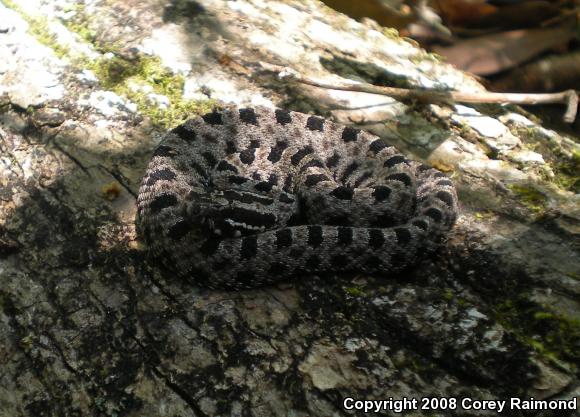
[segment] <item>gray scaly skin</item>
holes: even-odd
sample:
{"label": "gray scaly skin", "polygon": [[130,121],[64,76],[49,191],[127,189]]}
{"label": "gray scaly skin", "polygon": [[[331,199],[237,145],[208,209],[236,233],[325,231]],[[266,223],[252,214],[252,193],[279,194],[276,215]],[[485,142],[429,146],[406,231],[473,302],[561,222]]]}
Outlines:
{"label": "gray scaly skin", "polygon": [[230,108],[190,120],[168,133],[155,151],[139,189],[137,227],[154,255],[179,275],[197,284],[213,288],[239,289],[261,286],[293,276],[311,273],[354,271],[372,274],[398,271],[414,263],[419,256],[434,249],[456,221],[457,197],[453,183],[441,172],[406,158],[382,139],[372,134],[306,114],[261,108],[251,109]]}

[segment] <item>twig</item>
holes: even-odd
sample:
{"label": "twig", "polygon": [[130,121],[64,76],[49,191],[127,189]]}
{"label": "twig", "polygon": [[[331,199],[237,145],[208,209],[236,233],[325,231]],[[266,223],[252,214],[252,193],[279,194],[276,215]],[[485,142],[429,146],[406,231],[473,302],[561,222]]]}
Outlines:
{"label": "twig", "polygon": [[477,92],[444,91],[420,89],[408,89],[379,86],[355,81],[349,82],[331,82],[304,76],[290,68],[262,62],[259,64],[266,72],[277,73],[280,78],[292,80],[304,84],[327,89],[369,93],[388,96],[401,101],[409,101],[414,100],[426,103],[448,103],[452,102],[467,103],[508,103],[525,105],[548,104],[566,104],[567,108],[562,120],[568,123],[572,123],[576,117],[578,105],[578,93],[574,90],[567,90],[562,92],[541,94],[513,93]]}

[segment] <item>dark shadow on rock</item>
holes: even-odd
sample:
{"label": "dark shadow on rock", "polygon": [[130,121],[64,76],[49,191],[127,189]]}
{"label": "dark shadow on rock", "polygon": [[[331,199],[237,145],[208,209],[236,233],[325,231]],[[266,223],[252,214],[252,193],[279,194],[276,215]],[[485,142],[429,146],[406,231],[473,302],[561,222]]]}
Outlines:
{"label": "dark shadow on rock", "polygon": [[[11,384],[22,378],[31,378],[39,384],[23,384],[18,390],[26,399],[21,406],[30,411],[42,406],[42,415],[85,415],[86,411],[72,397],[76,395],[87,395],[97,402],[94,411],[114,403],[118,412],[125,413],[140,408],[141,399],[126,390],[151,363],[135,340],[137,322],[134,289],[130,286],[136,277],[129,272],[145,262],[142,251],[128,249],[131,235],[127,224],[122,224],[104,199],[92,207],[89,202],[99,201],[90,194],[94,186],[89,166],[81,167],[84,161],[79,159],[66,169],[59,162],[67,159],[53,144],[56,131],[37,128],[26,116],[8,112],[2,115],[7,135],[0,138],[0,148],[7,155],[25,154],[36,170],[27,180],[22,176],[23,168],[14,163],[13,175],[3,193],[5,200],[19,198],[13,213],[8,214],[4,228],[5,235],[18,243],[18,248],[3,259],[1,305],[10,302],[11,308],[3,311],[10,318],[11,332],[5,336],[19,348],[20,364],[17,369],[26,369],[25,373],[18,372]],[[106,152],[94,152],[89,160],[107,162],[112,156]],[[10,378],[12,366],[3,369],[3,375]],[[17,131],[10,131],[16,126],[22,126]],[[70,184],[78,184],[80,188],[72,188]],[[26,338],[28,345],[18,342]]]}
{"label": "dark shadow on rock", "polygon": [[213,15],[199,2],[187,0],[171,0],[164,6],[162,14],[163,22],[179,24],[186,28],[191,35],[192,41],[197,42],[204,41],[205,46],[211,54],[212,47],[203,38],[200,31],[201,28],[205,28],[210,35],[214,39],[219,35],[227,39],[236,40],[214,15]]}
{"label": "dark shadow on rock", "polygon": [[332,59],[321,57],[320,62],[323,67],[330,72],[338,75],[344,78],[349,79],[363,80],[368,83],[379,86],[385,86],[403,88],[414,88],[409,82],[408,78],[401,74],[397,74],[389,72],[384,68],[380,67],[375,64],[367,62],[363,62],[345,57],[333,56]]}
{"label": "dark shadow on rock", "polygon": [[194,1],[172,0],[163,8],[163,22],[179,23],[184,20],[192,19],[201,14],[207,14],[207,9],[198,2]]}

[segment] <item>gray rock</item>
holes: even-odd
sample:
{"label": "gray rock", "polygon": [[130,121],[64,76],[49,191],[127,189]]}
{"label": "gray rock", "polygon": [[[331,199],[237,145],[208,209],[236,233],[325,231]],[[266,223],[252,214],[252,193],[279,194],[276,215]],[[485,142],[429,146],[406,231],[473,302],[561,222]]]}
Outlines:
{"label": "gray rock", "polygon": [[41,126],[45,126],[54,127],[61,125],[66,119],[66,114],[57,109],[49,108],[43,108],[34,112],[32,117],[35,123]]}
{"label": "gray rock", "polygon": [[[308,87],[252,72],[259,61],[288,65],[303,74],[329,79],[381,79],[397,85],[477,91],[483,89],[472,78],[438,62],[408,42],[333,12],[317,2],[199,1],[160,3],[87,2],[72,14],[63,12],[64,3],[41,2],[50,29],[62,20],[78,18],[98,35],[99,51],[131,51],[129,62],[147,62],[146,48],[174,69],[190,96],[248,105],[265,103],[323,115],[376,132],[409,154],[445,170],[457,183],[463,212],[453,233],[439,252],[410,270],[393,277],[303,277],[276,287],[233,293],[203,290],[179,281],[146,255],[134,228],[135,198],[144,170],[163,129],[121,92],[139,93],[122,84],[109,91],[90,57],[77,66],[65,56],[61,59],[25,31],[27,25],[21,16],[0,6],[0,20],[12,27],[0,40],[0,138],[0,370],[0,415],[284,416],[352,415],[344,409],[343,398],[371,399],[441,397],[503,400],[512,396],[571,399],[578,396],[579,295],[578,197],[543,175],[547,166],[565,167],[579,149],[574,141],[498,106],[493,115],[460,111],[450,106],[411,106],[389,98]],[[71,32],[71,52],[98,50]],[[496,410],[456,410],[456,416],[496,416]],[[162,94],[151,70],[147,94]],[[167,122],[179,103],[172,93]],[[407,415],[424,416],[426,411],[413,409]],[[43,106],[33,111],[20,111],[30,106]]]}

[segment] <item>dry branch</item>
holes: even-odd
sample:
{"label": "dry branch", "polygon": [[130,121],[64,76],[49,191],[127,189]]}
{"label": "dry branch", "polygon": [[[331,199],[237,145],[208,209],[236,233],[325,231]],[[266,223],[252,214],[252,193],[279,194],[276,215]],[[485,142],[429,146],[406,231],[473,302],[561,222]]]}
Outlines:
{"label": "dry branch", "polygon": [[571,123],[576,119],[578,103],[578,94],[574,89],[556,93],[535,94],[527,93],[498,93],[485,91],[479,92],[444,91],[420,89],[409,89],[380,86],[354,81],[336,81],[330,82],[302,75],[290,68],[261,62],[260,65],[263,71],[271,73],[277,73],[280,78],[322,88],[385,95],[401,101],[417,101],[427,103],[448,103],[452,102],[463,103],[507,103],[525,105],[550,104],[566,104],[567,108],[563,118],[564,122]]}

